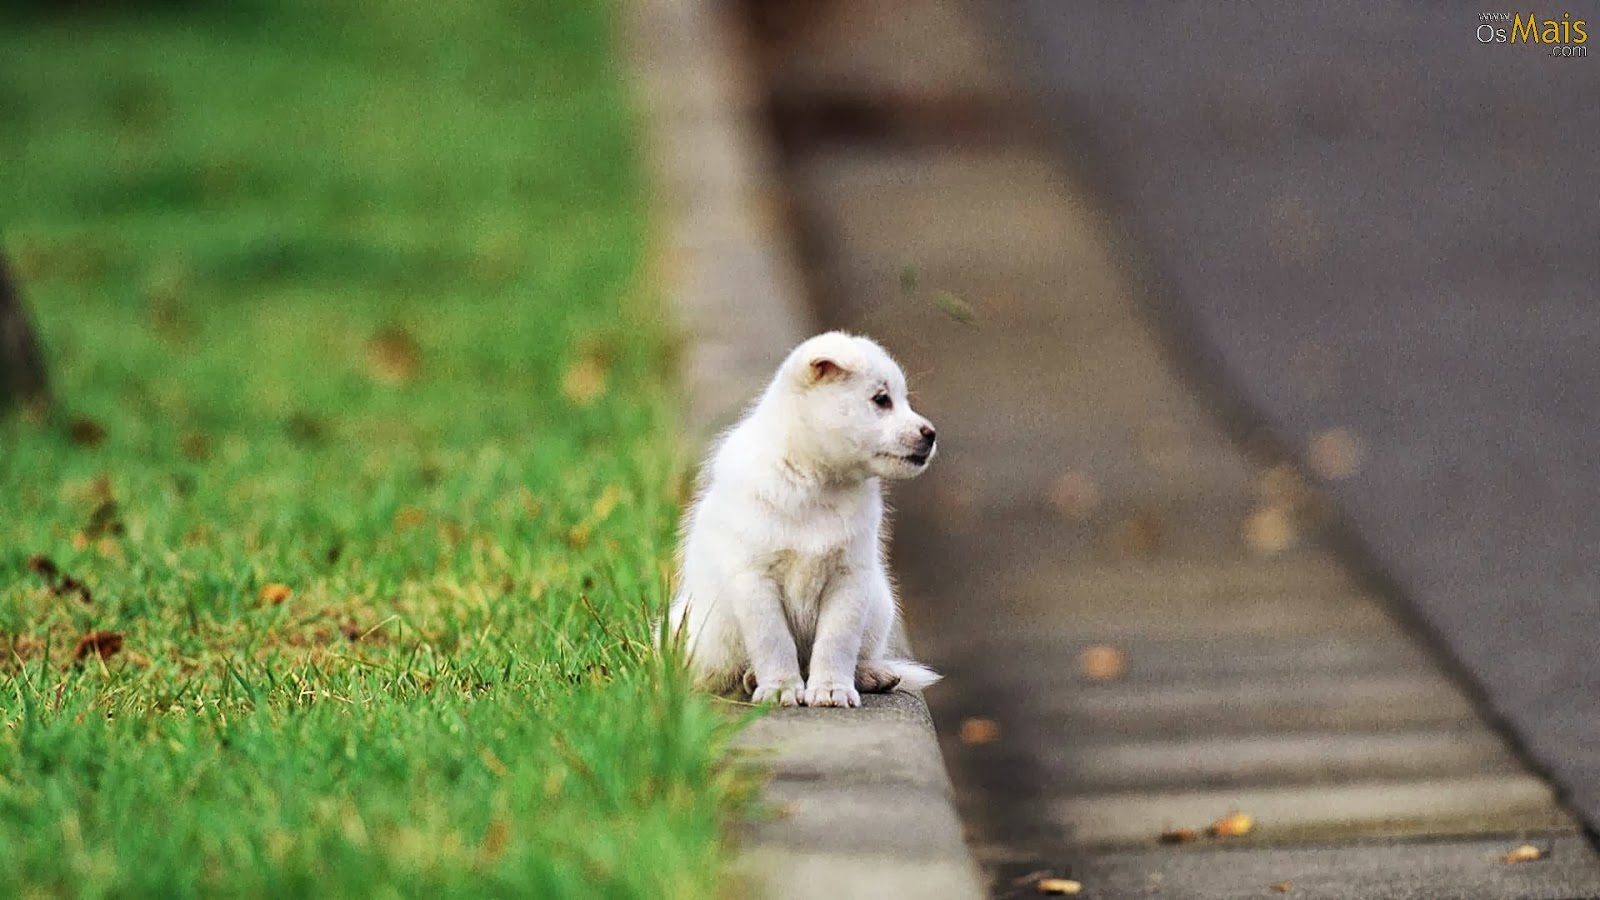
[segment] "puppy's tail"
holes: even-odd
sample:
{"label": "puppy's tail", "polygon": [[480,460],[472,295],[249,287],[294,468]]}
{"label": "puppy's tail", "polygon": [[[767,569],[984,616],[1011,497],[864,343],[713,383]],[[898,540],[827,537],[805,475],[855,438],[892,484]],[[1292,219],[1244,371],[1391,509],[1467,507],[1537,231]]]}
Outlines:
{"label": "puppy's tail", "polygon": [[921,691],[941,680],[942,676],[922,664],[906,659],[886,659],[878,661],[873,665],[886,671],[898,680],[891,689],[907,691]]}

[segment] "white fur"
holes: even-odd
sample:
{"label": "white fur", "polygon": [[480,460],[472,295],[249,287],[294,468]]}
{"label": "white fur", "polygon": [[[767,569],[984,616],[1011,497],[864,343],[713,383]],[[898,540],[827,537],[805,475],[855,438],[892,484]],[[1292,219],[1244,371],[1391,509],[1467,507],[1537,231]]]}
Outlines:
{"label": "white fur", "polygon": [[894,590],[886,565],[880,478],[911,478],[923,471],[936,451],[931,424],[909,406],[903,371],[879,345],[865,338],[832,331],[804,342],[789,355],[755,405],[718,443],[702,470],[699,496],[684,517],[679,550],[679,582],[670,615],[672,631],[683,635],[697,685],[723,693],[744,686],[758,702],[816,706],[860,706],[860,691],[921,690],[941,677],[917,662],[890,657],[891,638],[901,632]]}

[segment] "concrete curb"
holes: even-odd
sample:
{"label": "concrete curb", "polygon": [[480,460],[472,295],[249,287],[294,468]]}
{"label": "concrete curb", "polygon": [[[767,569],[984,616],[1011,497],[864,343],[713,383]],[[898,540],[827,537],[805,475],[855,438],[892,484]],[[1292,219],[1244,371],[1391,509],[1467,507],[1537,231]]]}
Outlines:
{"label": "concrete curb", "polygon": [[[811,331],[802,280],[781,220],[773,154],[751,122],[758,104],[729,24],[712,0],[635,0],[626,7],[625,35],[638,86],[661,223],[661,280],[683,333],[688,437],[697,448],[733,419],[763,386],[782,357]],[[765,896],[787,898],[974,898],[983,896],[976,867],[964,842],[951,788],[926,704],[919,694],[871,696],[862,710],[781,710],[761,720],[742,734],[737,747],[766,763],[773,776],[763,795],[777,815],[746,829],[737,867]]]}

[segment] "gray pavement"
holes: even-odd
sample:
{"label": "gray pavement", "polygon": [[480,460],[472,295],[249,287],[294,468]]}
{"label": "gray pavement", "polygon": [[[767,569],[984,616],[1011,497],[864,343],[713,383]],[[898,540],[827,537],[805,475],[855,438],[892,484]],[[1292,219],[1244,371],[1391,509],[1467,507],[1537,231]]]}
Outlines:
{"label": "gray pavement", "polygon": [[[1600,212],[1593,185],[1600,164],[1600,4],[1580,1],[1534,12],[1588,22],[1587,58],[1552,58],[1547,47],[1477,42],[1481,6],[1363,2],[1231,6],[1017,1],[987,7],[1048,102],[1048,118],[1142,250],[1128,261],[1168,301],[1182,340],[1211,379],[1268,422],[1277,441],[1301,456],[1325,429],[1343,429],[1358,442],[1359,467],[1330,488],[1348,517],[1350,537],[1396,582],[1414,610],[1465,668],[1537,763],[1547,768],[1592,825],[1600,825],[1600,492],[1594,453],[1600,432]],[[1529,7],[1493,7],[1527,16]]]}

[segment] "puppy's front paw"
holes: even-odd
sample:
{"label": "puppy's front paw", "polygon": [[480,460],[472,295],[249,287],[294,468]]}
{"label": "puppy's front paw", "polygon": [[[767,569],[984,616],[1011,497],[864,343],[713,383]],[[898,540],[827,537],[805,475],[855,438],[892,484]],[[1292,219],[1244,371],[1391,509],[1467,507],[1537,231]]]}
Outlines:
{"label": "puppy's front paw", "polygon": [[804,704],[813,707],[859,707],[861,703],[860,695],[854,686],[848,683],[833,681],[816,681],[806,687],[803,697]]}
{"label": "puppy's front paw", "polygon": [[752,692],[753,703],[761,704],[773,704],[789,707],[803,704],[804,684],[798,677],[797,678],[779,679],[769,683],[757,685]]}

